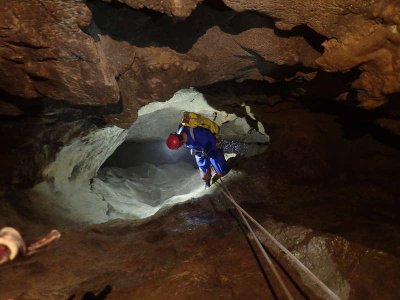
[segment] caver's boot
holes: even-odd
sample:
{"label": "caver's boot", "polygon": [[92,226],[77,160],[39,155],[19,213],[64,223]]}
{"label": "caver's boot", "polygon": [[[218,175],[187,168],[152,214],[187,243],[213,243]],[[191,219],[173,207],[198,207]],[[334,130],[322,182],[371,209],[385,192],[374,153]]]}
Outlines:
{"label": "caver's boot", "polygon": [[201,172],[201,176],[203,180],[205,185],[205,189],[208,189],[211,185],[211,169],[209,169],[205,172]]}
{"label": "caver's boot", "polygon": [[205,180],[204,182],[205,184],[204,188],[205,186],[205,190],[206,189],[210,188],[211,184],[210,178],[209,180]]}

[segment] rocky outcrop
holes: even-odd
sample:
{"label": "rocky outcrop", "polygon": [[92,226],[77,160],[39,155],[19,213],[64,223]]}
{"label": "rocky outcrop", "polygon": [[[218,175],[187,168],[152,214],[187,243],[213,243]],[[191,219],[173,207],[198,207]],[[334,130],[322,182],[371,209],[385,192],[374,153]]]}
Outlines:
{"label": "rocky outcrop", "polygon": [[[148,1],[140,0],[116,0],[127,5],[133,8],[138,9],[146,8],[167,14],[167,15],[177,17],[188,17],[198,4],[204,0],[146,0]],[[102,0],[105,2],[110,2],[113,0]]]}
{"label": "rocky outcrop", "polygon": [[298,66],[298,70],[305,69],[309,67],[308,71],[311,72],[311,67],[315,66],[314,60],[320,55],[303,38],[297,37],[283,38],[275,35],[273,29],[267,28],[258,28],[247,30],[239,34],[235,35],[226,34],[217,27],[211,27],[193,46],[187,54],[197,59],[203,61],[199,69],[201,75],[198,80],[198,85],[203,86],[217,82],[231,80],[243,81],[247,79],[261,80],[265,80],[269,82],[285,79],[285,74],[280,74],[280,67],[285,66]]}
{"label": "rocky outcrop", "polygon": [[[170,98],[177,90],[194,86],[205,86],[223,80],[230,80],[234,79],[242,81],[248,79],[273,81],[277,78],[286,78],[279,73],[279,66],[286,65],[290,66],[299,65],[312,67],[318,53],[307,44],[305,40],[299,37],[287,38],[276,37],[271,29],[255,29],[246,31],[238,35],[226,34],[216,27],[213,27],[202,37],[196,42],[187,54],[182,54],[165,47],[161,48],[151,47],[141,48],[122,42],[114,40],[108,36],[101,36],[101,46],[119,74],[118,83],[124,108],[122,113],[106,116],[106,120],[113,124],[123,128],[128,128],[136,118],[136,112],[140,107],[153,101],[165,100]],[[132,58],[120,60],[120,53],[132,53],[126,57]],[[228,47],[231,55],[227,56],[225,52],[220,50]],[[263,39],[266,43],[258,43]]]}
{"label": "rocky outcrop", "polygon": [[153,47],[141,48],[127,44],[129,43],[114,40],[108,36],[101,36],[100,46],[104,49],[104,53],[110,57],[110,62],[115,68],[119,74],[117,80],[120,90],[123,109],[121,113],[106,115],[105,118],[108,122],[122,128],[129,128],[136,119],[138,109],[143,106],[153,101],[168,100],[175,92],[183,87],[189,87],[194,82],[192,74],[198,68],[200,63],[193,60],[187,55],[178,53],[168,48],[159,48]]}
{"label": "rocky outcrop", "polygon": [[[56,118],[41,119],[32,117],[20,117],[16,120],[12,119],[2,119],[0,129],[0,139],[1,143],[0,152],[0,159],[2,170],[0,173],[0,182],[9,188],[13,186],[26,189],[44,178],[43,170],[49,163],[55,160],[58,152],[73,139],[81,137],[96,129],[95,121],[92,117],[88,116],[87,120],[79,120],[61,121]],[[71,115],[64,115],[63,117],[71,118]]]}
{"label": "rocky outcrop", "polygon": [[[152,1],[126,0],[118,2],[90,0],[52,1],[42,0],[37,2],[23,1],[9,1],[0,7],[0,115],[4,117],[3,131],[9,130],[11,124],[22,121],[28,124],[48,124],[48,115],[77,120],[89,115],[96,120],[96,126],[116,125],[126,129],[134,122],[139,108],[148,103],[168,99],[179,89],[191,87],[204,87],[212,84],[231,80],[241,82],[251,80],[264,81],[271,97],[282,93],[291,98],[314,95],[336,98],[341,101],[353,105],[355,91],[358,95],[356,105],[366,108],[375,108],[388,101],[397,101],[392,95],[400,90],[399,77],[398,5],[395,1],[383,0],[367,5],[361,1],[292,1],[227,1],[222,2],[202,1]],[[326,87],[331,83],[321,70],[337,73],[346,72],[354,75],[357,68],[361,75],[341,76],[340,92],[332,93],[333,87]],[[29,131],[31,136],[42,136],[40,126],[31,126],[39,131]],[[394,124],[398,118],[384,114],[378,117],[388,119]],[[394,132],[398,132],[386,122],[375,122]],[[49,138],[51,144],[58,144],[59,133]],[[34,157],[33,149],[25,148],[26,157]],[[30,169],[40,170],[46,162],[42,161]],[[15,144],[3,136],[4,143]]]}
{"label": "rocky outcrop", "polygon": [[[247,79],[266,80],[271,82],[276,79],[281,80],[288,76],[278,66],[296,66],[289,74],[295,77],[295,70],[305,70],[311,73],[311,67],[316,67],[314,61],[320,55],[300,36],[286,37],[277,36],[272,28],[254,28],[249,30],[247,26],[231,24],[232,11],[222,12],[205,7],[199,8],[197,13],[200,18],[211,18],[210,24],[199,25],[195,19],[188,19],[179,24],[170,23],[166,17],[159,17],[163,20],[156,23],[150,18],[126,8],[110,11],[108,6],[93,2],[90,6],[94,15],[94,23],[89,31],[98,41],[105,55],[118,74],[117,79],[120,90],[123,107],[123,112],[105,117],[111,123],[127,129],[135,119],[137,109],[152,101],[169,99],[178,89],[208,85],[215,82],[235,79],[242,81]],[[189,40],[188,33],[192,35],[198,34],[193,30],[199,26],[198,30],[205,33],[196,40],[182,53],[182,45],[187,45]],[[258,16],[260,26],[269,26],[268,21]],[[135,30],[120,28],[123,23],[131,24]],[[140,29],[149,30],[149,36],[142,36]],[[161,29],[171,33],[173,28],[173,33],[166,37],[161,34]],[[159,41],[163,43],[158,47],[150,46]],[[194,29],[188,32],[186,27]]]}
{"label": "rocky outcrop", "polygon": [[353,83],[353,87],[359,91],[358,98],[361,107],[369,109],[375,108],[384,104],[386,100],[385,95],[400,92],[400,80],[398,76],[400,69],[399,59],[400,39],[399,29],[400,23],[400,4],[395,0],[382,0],[371,3],[362,0],[320,1],[259,1],[255,0],[246,1],[223,0],[227,5],[238,11],[254,10],[277,19],[276,26],[284,30],[289,30],[299,25],[306,24],[317,32],[327,37],[327,41],[323,43],[325,50],[323,55],[315,61],[322,69],[331,72],[346,72],[354,68],[359,68],[362,72],[359,79]]}
{"label": "rocky outcrop", "polygon": [[[197,18],[211,19],[203,25],[196,24],[192,16],[173,25],[163,16],[156,16],[163,22],[158,22],[142,13],[126,7],[102,6],[96,1],[89,2],[94,18],[86,5],[79,1],[69,1],[9,2],[2,7],[3,22],[1,40],[1,76],[0,87],[12,95],[30,99],[35,99],[44,97],[77,105],[104,105],[120,102],[120,117],[114,114],[106,119],[124,128],[133,122],[137,108],[148,102],[168,98],[179,88],[204,85],[225,80],[242,80],[251,79],[273,81],[280,77],[272,71],[278,66],[297,66],[299,72],[303,66],[318,67],[330,72],[346,72],[357,67],[363,72],[353,85],[357,91],[361,107],[374,108],[386,102],[386,95],[400,91],[400,84],[396,75],[399,71],[398,58],[399,39],[398,28],[399,6],[393,1],[383,0],[367,6],[363,1],[316,2],[276,1],[224,1],[227,6],[223,9],[217,10],[204,5],[192,12],[201,1],[120,1],[137,10],[144,7],[173,16],[186,17],[193,13]],[[190,47],[186,58],[176,53],[174,47],[159,47],[152,45],[164,40],[161,33],[153,34],[154,30],[171,32],[173,27],[177,35],[168,37],[172,43],[183,45],[200,31],[201,36]],[[188,72],[172,74],[170,70],[165,78],[155,69],[149,74],[147,65],[149,61],[168,56],[177,56],[161,63],[164,69],[173,70],[167,66],[173,60],[184,66],[186,61],[194,65],[186,67]],[[326,38],[322,55],[300,34],[282,36],[282,32],[290,32],[304,24]],[[271,17],[276,21],[252,22],[250,16],[241,18],[236,25],[234,16],[252,11]],[[148,30],[154,41],[142,45],[137,28]],[[100,21],[98,35],[86,28],[95,27],[103,13],[108,15],[104,22]],[[155,91],[155,81],[159,81],[168,86],[168,91]],[[339,99],[344,100],[349,99],[349,93],[344,93]],[[133,29],[122,28],[124,23],[133,25]],[[253,23],[250,27],[243,26],[246,22]],[[238,24],[244,28],[237,33]],[[194,28],[191,32],[181,27]],[[201,76],[191,74],[196,70]],[[253,20],[262,19],[253,15]]]}
{"label": "rocky outcrop", "polygon": [[0,88],[10,94],[21,97],[34,99],[44,97],[77,105],[104,105],[117,102],[119,93],[113,72],[101,51],[90,36],[84,33],[82,29],[90,24],[91,14],[86,5],[80,1],[43,1],[34,2],[28,1],[5,1],[0,7]]}
{"label": "rocky outcrop", "polygon": [[[400,239],[399,226],[397,221],[399,192],[397,186],[397,179],[400,175],[399,149],[379,138],[379,132],[371,133],[365,120],[359,123],[354,122],[355,114],[345,110],[337,110],[335,115],[324,113],[326,107],[314,106],[311,113],[298,102],[288,99],[271,99],[261,102],[259,97],[251,97],[245,93],[249,87],[241,91],[225,85],[223,89],[218,89],[220,104],[224,98],[238,97],[237,102],[246,101],[257,119],[261,118],[271,138],[271,143],[265,154],[252,158],[232,162],[233,169],[242,171],[247,175],[230,186],[230,191],[237,199],[246,199],[246,208],[257,218],[262,219],[269,215],[273,216],[274,221],[264,223],[279,238],[286,241],[286,245],[304,261],[309,261],[308,266],[315,266],[317,261],[326,260],[314,250],[324,248],[325,242],[342,277],[351,286],[347,299],[374,298],[383,298],[392,299],[398,296],[391,287],[400,285],[396,275],[400,267],[398,256]],[[312,233],[300,230],[298,226],[335,235],[333,240],[317,241]],[[331,264],[325,261],[318,270],[320,275],[335,272],[327,266]],[[227,104],[222,108],[239,113],[242,107]],[[374,272],[365,272],[375,263]],[[362,275],[367,273],[373,276],[367,278]],[[375,289],[378,280],[382,285]],[[309,249],[302,254],[300,249]]]}
{"label": "rocky outcrop", "polygon": [[[399,72],[399,5],[396,1],[382,0],[368,6],[362,1],[319,1],[317,6],[316,2],[276,1],[233,1],[225,0],[225,4],[238,12],[255,11],[274,18],[277,29],[287,31],[304,24],[326,38],[324,54],[318,55],[302,37],[280,37],[276,29],[258,28],[251,29],[231,38],[222,30],[209,25],[201,30],[206,32],[191,48],[189,60],[195,57],[203,75],[208,75],[218,70],[213,79],[198,78],[192,81],[192,73],[169,90],[173,91],[189,84],[194,86],[232,79],[265,79],[266,74],[260,74],[260,63],[263,72],[271,70],[265,64],[318,66],[328,72],[346,72],[354,68],[362,70],[360,77],[352,84],[359,91],[358,98],[362,107],[373,108],[382,105],[386,100],[386,95],[400,91]],[[134,60],[131,54],[136,53],[135,48],[117,57],[111,53],[103,53],[103,43],[96,42],[82,30],[88,27],[92,20],[91,11],[80,1],[42,1],[36,2],[21,1],[5,3],[0,12],[2,16],[1,47],[1,76],[0,87],[12,95],[33,99],[44,97],[80,105],[104,105],[120,101],[120,90],[122,85],[123,116],[130,115],[120,125],[125,127],[134,120],[135,108],[139,107],[143,97],[136,98],[131,90],[145,90],[150,88],[139,79],[133,82],[126,73],[117,85],[117,81],[122,74],[118,71],[119,60]],[[132,1],[122,1],[133,8],[145,7],[174,16],[187,17],[201,1]],[[218,15],[229,24],[235,12],[215,12],[202,8],[195,13],[204,18]],[[172,54],[171,49],[146,47],[150,50],[141,49],[141,56],[154,56],[155,52]],[[146,67],[133,66],[136,76],[149,80]],[[153,94],[153,99],[147,99],[149,93],[138,91],[146,96],[144,102],[163,99],[169,93]],[[125,40],[128,46],[144,48],[138,44]],[[101,35],[107,35],[107,28],[102,28]],[[108,5],[109,10],[124,10]],[[149,17],[146,22],[150,25],[155,22]],[[182,26],[195,24],[190,20]],[[268,74],[267,79],[274,78],[273,74]],[[126,46],[119,44],[114,50],[121,46],[126,50]],[[117,22],[123,25],[123,18]],[[111,34],[111,39],[117,38]]]}

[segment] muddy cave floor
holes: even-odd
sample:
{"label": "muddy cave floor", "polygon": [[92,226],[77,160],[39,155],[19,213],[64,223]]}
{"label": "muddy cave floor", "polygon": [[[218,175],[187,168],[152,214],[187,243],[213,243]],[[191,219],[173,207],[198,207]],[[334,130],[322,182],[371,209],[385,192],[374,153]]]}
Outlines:
{"label": "muddy cave floor", "polygon": [[[19,259],[0,268],[0,298],[33,299],[263,299],[275,299],[253,255],[252,251],[238,222],[227,209],[222,196],[213,196],[208,195],[176,206],[147,221],[137,222],[126,220],[117,220],[102,224],[84,227],[68,226],[62,229],[63,236],[56,244],[32,257]],[[398,295],[400,263],[398,256],[398,230],[391,224],[382,224],[378,227],[355,212],[345,224],[335,225],[327,216],[348,214],[346,207],[339,208],[322,199],[325,204],[317,203],[319,197],[309,198],[302,212],[293,207],[299,219],[313,218],[311,222],[318,229],[313,231],[293,229],[285,232],[286,239],[296,239],[295,235],[306,236],[303,243],[322,235],[328,238],[332,257],[343,276],[351,285],[350,299],[397,299]],[[280,211],[282,219],[291,220],[289,205],[283,201],[269,204],[248,203],[243,206],[280,238],[282,227],[265,220],[266,213]],[[25,231],[28,240],[46,231],[48,227],[36,223]],[[267,275],[280,299],[284,296],[264,263]],[[241,200],[245,194],[251,196],[251,185],[238,190],[231,188]],[[295,272],[292,278],[302,286],[303,292],[313,299],[313,291],[301,284],[301,280]],[[347,243],[341,238],[342,234],[357,241]],[[292,288],[297,300],[304,298],[299,292]],[[288,267],[280,254],[274,253],[278,260]],[[336,231],[336,234],[324,233],[318,230]],[[316,191],[302,191],[309,196]],[[381,213],[392,214],[383,208]],[[384,249],[370,249],[371,245]],[[369,245],[359,244],[368,240]],[[321,265],[313,267],[325,268]],[[317,252],[322,249],[313,249]]]}
{"label": "muddy cave floor", "polygon": [[106,224],[92,226],[82,229],[72,229],[65,231],[62,239],[56,245],[34,257],[20,260],[5,267],[1,273],[2,289],[0,293],[1,298],[13,296],[19,299],[81,299],[90,295],[107,295],[107,299],[259,299],[270,293],[245,238],[235,219],[221,209],[221,202],[217,203],[211,198],[205,198],[200,201],[177,206],[160,218],[138,226],[133,221],[112,221]]}
{"label": "muddy cave floor", "polygon": [[[229,184],[230,190],[249,212],[323,280],[342,293],[344,299],[400,299],[400,254],[399,193],[397,183],[400,173],[399,150],[381,143],[367,134],[344,140],[342,129],[332,116],[288,109],[277,117],[264,111],[269,118],[263,122],[269,127],[274,142],[265,154],[247,159],[237,159],[231,166],[242,175]],[[86,226],[66,226],[59,228],[62,234],[61,239],[44,251],[28,258],[21,258],[0,268],[0,299],[270,299],[274,298],[237,221],[222,203],[222,196],[213,193],[173,207],[146,221],[115,220],[102,224]],[[54,224],[49,220],[45,222],[13,212],[11,207],[2,203],[2,226],[13,224],[22,231],[27,242],[49,231]],[[293,277],[311,299],[317,298],[294,271]],[[272,253],[284,267],[290,268],[279,253]],[[274,286],[274,280],[265,269]],[[283,293],[277,289],[278,298]]]}

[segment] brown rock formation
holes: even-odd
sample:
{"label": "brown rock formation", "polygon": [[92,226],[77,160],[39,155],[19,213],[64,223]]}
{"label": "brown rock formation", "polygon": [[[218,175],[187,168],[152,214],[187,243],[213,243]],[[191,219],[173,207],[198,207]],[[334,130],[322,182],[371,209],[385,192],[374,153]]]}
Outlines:
{"label": "brown rock formation", "polygon": [[[198,4],[204,0],[118,0],[119,2],[124,3],[129,6],[137,9],[146,8],[160,12],[166,14],[170,16],[181,17],[188,17]],[[111,2],[111,0],[102,0],[105,2]]]}
{"label": "brown rock formation", "polygon": [[[18,268],[7,278],[4,273],[0,273],[0,297],[14,297],[24,299],[45,297],[49,299],[66,298],[81,299],[86,292],[99,293],[109,284],[109,299],[159,299],[172,296],[177,299],[201,299],[227,295],[234,293],[240,298],[252,297],[261,298],[269,292],[245,239],[232,219],[224,212],[213,212],[209,204],[204,207],[192,204],[191,212],[180,209],[174,214],[135,229],[131,222],[117,222],[112,225],[93,226],[89,231],[76,228],[64,235],[62,239],[45,253],[29,258],[32,263],[27,269]],[[27,271],[35,272],[39,264],[42,271],[27,284],[15,278],[25,278]],[[67,254],[64,248],[74,248],[74,255]],[[104,267],[103,271],[98,269],[99,260]],[[49,270],[54,272],[50,279],[46,274]],[[88,257],[83,263],[78,257]],[[214,245],[212,250],[208,245]],[[253,282],[254,286],[247,284]]]}
{"label": "brown rock formation", "polygon": [[[63,146],[69,143],[73,139],[86,134],[97,127],[92,122],[90,115],[87,121],[77,120],[73,120],[65,122],[52,118],[44,119],[26,116],[28,117],[19,117],[17,121],[11,118],[1,120],[0,133],[0,138],[1,142],[0,153],[2,169],[0,173],[0,182],[9,188],[14,185],[20,187],[29,187],[36,183],[43,178],[42,170],[51,162],[55,160],[57,154]],[[8,109],[7,114],[11,113]]]}
{"label": "brown rock formation", "polygon": [[[97,120],[104,119],[106,123],[128,128],[136,118],[137,110],[149,102],[169,99],[178,89],[204,86],[223,81],[262,80],[275,86],[268,86],[269,97],[279,97],[279,92],[294,98],[304,95],[334,97],[343,102],[352,102],[354,92],[349,87],[350,82],[358,92],[359,105],[366,108],[376,107],[387,101],[386,96],[399,91],[399,63],[398,4],[392,1],[378,1],[370,5],[360,1],[312,1],[223,1],[227,5],[206,1],[119,1],[128,5],[97,1],[88,1],[87,6],[81,1],[42,1],[33,3],[26,1],[7,1],[0,7],[0,64],[1,114],[5,116],[29,116],[28,124],[47,124],[48,114],[54,114],[77,120],[89,114]],[[333,92],[337,86],[329,87],[332,78],[317,71],[319,67],[330,72],[345,72],[359,68],[361,76],[343,76],[337,92]],[[145,7],[170,15],[188,18],[177,21],[165,15],[131,9]],[[41,160],[31,169],[40,170],[46,162]],[[13,121],[8,119],[3,131],[8,131]],[[55,134],[50,144],[57,144],[60,134]],[[33,150],[25,149],[25,155],[34,157]],[[385,122],[375,122],[394,132]],[[326,38],[324,54],[320,44]],[[39,132],[31,132],[31,136],[42,136]]]}
{"label": "brown rock formation", "polygon": [[[154,39],[162,39],[159,33],[153,32],[151,28],[155,24],[151,19],[132,11],[121,8],[114,13],[107,10],[106,6],[92,3],[91,8],[94,14],[94,19],[99,28],[92,27],[91,34],[98,37],[100,46],[111,64],[115,69],[121,96],[122,109],[120,113],[106,116],[106,120],[113,124],[125,128],[129,127],[135,119],[138,108],[150,102],[169,98],[180,88],[205,85],[224,80],[234,79],[238,80],[253,79],[263,80],[265,75],[268,80],[273,81],[275,65],[296,65],[315,66],[314,61],[319,55],[302,37],[277,37],[270,28],[261,28],[246,30],[236,35],[224,32],[216,26],[212,27],[201,37],[194,44],[186,54],[178,53],[168,47],[143,47],[148,39],[147,44],[152,44],[151,40],[145,36],[140,39],[141,33],[135,26],[146,28],[150,28],[150,36]],[[142,18],[141,22],[131,23],[135,30],[118,29],[125,19],[127,23],[136,18]],[[182,26],[168,24],[176,28],[176,35],[183,40],[180,44],[184,44],[187,37],[182,34]],[[204,9],[200,12],[205,16],[209,14],[219,15],[209,9]],[[193,20],[187,20],[188,26],[192,26]],[[227,18],[226,14],[219,13],[222,18]],[[161,26],[156,29],[161,30]]]}
{"label": "brown rock formation", "polygon": [[[213,27],[203,36],[199,39],[187,54],[180,54],[168,48],[140,48],[116,41],[107,36],[101,37],[101,47],[119,72],[118,81],[124,110],[121,114],[106,116],[107,120],[116,125],[123,128],[128,128],[135,119],[136,111],[142,106],[152,101],[169,99],[178,89],[211,84],[223,80],[241,80],[251,79],[262,80],[266,77],[273,81],[275,76],[280,77],[275,70],[279,66],[285,65],[292,66],[298,64],[306,66],[313,66],[314,61],[318,54],[301,37],[294,37],[289,39],[276,37],[271,29],[255,29],[246,31],[236,36],[224,33],[218,27]],[[126,57],[132,57],[131,61],[127,61]],[[228,48],[230,55],[225,55]],[[262,39],[266,43],[259,43]],[[124,52],[125,56],[119,54]]]}
{"label": "brown rock formation", "polygon": [[[262,102],[246,95],[235,104],[231,103],[223,108],[241,114],[240,100],[245,100],[254,108],[253,112],[269,129],[272,143],[267,152],[252,158],[236,160],[233,168],[242,172],[240,181],[229,185],[229,189],[248,211],[292,251],[343,299],[357,299],[370,298],[396,299],[400,279],[397,275],[400,269],[399,250],[398,197],[397,180],[400,168],[398,159],[399,151],[375,140],[363,129],[354,136],[353,130],[337,122],[337,116],[309,111],[296,101]],[[63,298],[81,299],[86,294],[98,295],[104,293],[111,299],[131,298],[152,299],[164,299],[167,294],[179,299],[202,299],[219,296],[231,299],[259,298],[275,299],[260,270],[236,219],[226,210],[221,197],[210,196],[176,207],[154,220],[141,223],[119,220],[105,224],[65,228],[59,242],[33,257],[20,259],[0,270],[0,298],[14,297],[23,299],[40,298],[56,299]],[[28,240],[46,231],[42,225],[31,226],[28,221],[21,229]],[[309,298],[319,298],[308,288],[305,280],[295,272],[290,273]],[[290,271],[290,266],[281,254],[270,249],[275,258]],[[270,272],[266,269],[276,293],[283,299],[283,294]],[[220,90],[221,99],[231,100],[229,87]],[[65,249],[74,249],[73,254]],[[303,299],[298,293],[296,299]]]}
{"label": "brown rock formation", "polygon": [[[222,1],[180,0],[64,0],[12,1],[0,0],[0,225],[18,224],[29,238],[40,235],[39,231],[56,221],[29,215],[29,203],[19,189],[29,188],[43,179],[46,168],[71,140],[111,125],[127,128],[135,121],[138,109],[151,102],[166,100],[181,88],[195,87],[202,90],[211,105],[244,116],[242,102],[249,103],[258,120],[262,121],[271,137],[272,143],[267,153],[251,158],[233,160],[233,169],[241,172],[241,179],[229,187],[245,207],[308,262],[349,299],[397,298],[399,265],[398,182],[400,166],[398,144],[400,112],[398,97],[400,90],[400,3],[396,0],[270,0],[226,0]],[[88,228],[66,228],[60,243],[37,256],[20,260],[0,271],[0,298],[38,299],[81,298],[87,292],[99,293],[107,286],[112,286],[110,299],[134,298],[153,299],[165,298],[166,294],[182,298],[207,299],[217,296],[241,299],[265,297],[267,286],[237,225],[226,211],[217,207],[218,197],[174,209],[169,216],[141,225],[127,221],[92,226]],[[69,168],[63,179],[79,178],[79,172],[99,163],[103,148],[113,149],[101,134],[99,143],[87,138],[84,144],[77,143],[76,160],[66,158],[53,172],[60,172],[64,165]],[[333,262],[328,266],[318,260],[326,256]],[[376,126],[391,133],[388,140]],[[232,89],[231,82],[241,82],[240,88]],[[360,106],[375,111],[363,112],[353,106]],[[67,187],[72,196],[74,192],[72,185]],[[51,206],[57,203],[55,198],[49,201]],[[374,272],[365,276],[371,268]]]}
{"label": "brown rock formation", "polygon": [[[302,62],[305,66],[319,66],[330,72],[346,72],[358,66],[362,71],[360,78],[352,86],[360,91],[358,97],[363,107],[373,108],[385,102],[385,96],[399,91],[399,83],[396,75],[399,71],[398,60],[398,3],[391,1],[380,1],[368,6],[362,1],[340,1],[333,4],[328,1],[312,2],[278,1],[226,1],[226,4],[237,11],[256,11],[275,18],[277,29],[289,30],[304,24],[330,39],[324,43],[325,51],[320,58],[301,37],[279,38],[273,30],[265,28],[252,29],[231,38],[219,29],[211,27],[191,49],[190,55],[196,58],[203,75],[196,80],[185,80],[175,88],[191,85],[201,85],[234,78],[242,80],[247,78],[274,80],[273,76],[266,76],[245,62],[261,59],[253,54],[260,55],[263,60],[281,65],[291,65]],[[1,87],[11,94],[29,98],[47,97],[76,104],[102,105],[118,102],[119,90],[115,77],[122,75],[114,70],[125,59],[122,51],[117,59],[114,54],[103,54],[103,49],[80,29],[90,25],[90,11],[79,1],[66,2],[42,1],[35,4],[20,1],[7,3],[2,6],[3,23],[0,58],[2,66]],[[145,7],[176,16],[188,16],[200,1],[187,2],[177,1],[121,1],[134,8]],[[133,120],[135,114],[130,107],[141,107],[131,101],[143,102],[134,98],[131,92],[128,101],[127,91],[121,91],[124,113],[120,118],[126,118],[125,125]],[[120,82],[125,90],[137,85],[139,89],[148,89],[147,85],[135,82],[126,83],[126,78]],[[208,81],[203,77],[218,70]],[[380,17],[386,24],[375,21]],[[157,51],[171,51],[166,48]],[[108,60],[114,61],[112,67]],[[236,69],[229,70],[236,64]]]}
{"label": "brown rock formation", "polygon": [[180,54],[168,48],[157,48],[153,47],[141,48],[131,45],[125,42],[117,41],[112,39],[108,36],[101,36],[101,40],[100,44],[106,55],[110,58],[110,62],[115,68],[119,74],[117,79],[121,95],[123,109],[121,113],[108,115],[105,117],[108,122],[122,128],[129,128],[136,118],[137,112],[140,107],[154,101],[165,100],[169,98],[178,90],[183,87],[189,87],[191,82],[193,82],[192,73],[198,68],[199,63],[190,59],[187,55]]}
{"label": "brown rock formation", "polygon": [[290,66],[299,65],[305,67],[310,67],[314,66],[314,61],[320,55],[301,37],[282,38],[275,35],[272,29],[266,28],[260,28],[248,30],[236,35],[230,35],[223,32],[217,27],[212,27],[206,34],[201,37],[187,54],[205,62],[201,64],[199,72],[202,74],[197,84],[202,85],[206,85],[225,80],[234,80],[242,81],[247,79],[264,80],[285,79],[275,70],[282,66]]}
{"label": "brown rock formation", "polygon": [[284,30],[289,30],[298,25],[305,24],[330,39],[324,43],[325,53],[315,61],[323,69],[330,72],[346,72],[353,68],[358,67],[362,72],[360,77],[352,86],[360,91],[358,97],[361,107],[370,109],[382,105],[385,101],[385,96],[400,91],[400,80],[398,76],[400,69],[399,59],[400,37],[399,33],[400,17],[400,4],[395,0],[380,0],[372,3],[360,0],[322,1],[238,1],[224,0],[225,3],[237,11],[255,10],[278,19],[276,26]]}
{"label": "brown rock formation", "polygon": [[84,33],[81,28],[88,26],[91,20],[91,14],[88,8],[80,1],[2,1],[0,8],[0,88],[13,95],[28,98],[46,97],[79,105],[103,105],[116,102],[118,98],[118,87],[114,78],[114,73],[109,67],[104,56],[91,37]]}

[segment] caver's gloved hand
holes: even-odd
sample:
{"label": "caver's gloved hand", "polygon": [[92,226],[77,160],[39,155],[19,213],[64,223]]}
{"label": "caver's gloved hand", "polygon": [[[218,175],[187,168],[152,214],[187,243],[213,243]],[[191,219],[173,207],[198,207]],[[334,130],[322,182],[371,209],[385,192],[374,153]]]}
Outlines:
{"label": "caver's gloved hand", "polygon": [[201,158],[205,158],[209,156],[207,154],[204,150],[200,152],[199,155]]}
{"label": "caver's gloved hand", "polygon": [[192,148],[190,149],[190,153],[192,156],[196,155],[202,158],[204,158],[208,157],[207,153],[203,150],[197,150]]}

